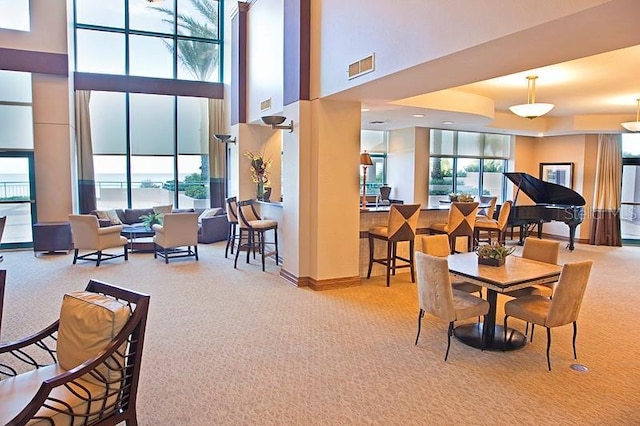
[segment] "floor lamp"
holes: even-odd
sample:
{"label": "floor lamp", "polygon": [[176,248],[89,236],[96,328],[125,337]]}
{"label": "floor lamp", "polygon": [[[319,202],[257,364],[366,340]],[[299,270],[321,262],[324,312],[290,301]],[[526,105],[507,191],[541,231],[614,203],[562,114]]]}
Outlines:
{"label": "floor lamp", "polygon": [[363,182],[362,197],[362,201],[361,210],[367,210],[366,203],[367,205],[366,196],[366,180],[367,168],[373,164],[370,154],[365,151],[360,154],[360,164],[362,165],[363,173]]}

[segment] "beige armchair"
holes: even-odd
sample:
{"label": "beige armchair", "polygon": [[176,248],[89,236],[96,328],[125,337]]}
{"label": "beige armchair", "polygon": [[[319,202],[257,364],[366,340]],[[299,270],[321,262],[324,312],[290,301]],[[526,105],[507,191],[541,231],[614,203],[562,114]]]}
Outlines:
{"label": "beige armchair", "polygon": [[199,260],[198,253],[198,225],[197,221],[198,217],[198,213],[173,213],[164,215],[162,225],[154,224],[152,228],[156,233],[153,239],[154,243],[154,258],[160,256],[165,259],[165,263],[169,263],[169,258],[189,257],[194,256],[196,260]]}
{"label": "beige armchair", "polygon": [[[100,265],[101,261],[121,257],[128,261],[128,240],[120,234],[124,226],[119,225],[104,227],[100,228],[97,216],[89,214],[83,215],[69,215],[74,247],[74,255],[73,264],[76,264],[78,259],[96,261],[96,266]],[[116,247],[123,247],[123,254],[119,254],[103,253],[103,250]],[[91,252],[83,255],[79,255],[79,250],[94,250]]]}
{"label": "beige armchair", "polygon": [[577,319],[593,262],[588,260],[582,262],[568,263],[563,265],[562,271],[552,299],[539,295],[526,296],[511,300],[505,303],[504,308],[505,312],[504,323],[505,334],[504,338],[507,342],[507,321],[509,317],[517,318],[532,324],[532,333],[536,324],[546,327],[547,333],[547,345],[546,352],[548,368],[551,371],[550,357],[551,333],[549,329],[573,323],[573,349],[574,359],[578,359],[575,345],[577,334]]}
{"label": "beige armchair", "polygon": [[0,344],[0,425],[115,425],[125,421],[127,425],[137,425],[136,400],[149,300],[149,296],[92,280],[85,290],[64,295],[59,320],[34,335],[12,342]]}

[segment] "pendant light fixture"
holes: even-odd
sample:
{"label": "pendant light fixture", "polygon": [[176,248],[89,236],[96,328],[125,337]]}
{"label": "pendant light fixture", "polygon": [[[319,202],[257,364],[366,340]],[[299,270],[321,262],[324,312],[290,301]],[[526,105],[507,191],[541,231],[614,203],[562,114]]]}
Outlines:
{"label": "pendant light fixture", "polygon": [[639,132],[640,130],[640,98],[639,98],[635,101],[637,101],[637,106],[636,121],[624,122],[620,124],[626,129],[632,132]]}
{"label": "pendant light fixture", "polygon": [[515,114],[521,117],[533,119],[543,115],[554,109],[554,105],[549,103],[536,103],[535,96],[535,82],[538,77],[539,76],[534,75],[526,77],[528,81],[527,99],[527,103],[512,106],[508,108]]}

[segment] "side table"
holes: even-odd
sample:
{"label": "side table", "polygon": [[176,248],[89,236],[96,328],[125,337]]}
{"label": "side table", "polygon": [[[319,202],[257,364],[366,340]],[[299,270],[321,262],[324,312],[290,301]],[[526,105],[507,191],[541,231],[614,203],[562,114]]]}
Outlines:
{"label": "side table", "polygon": [[38,222],[33,225],[33,243],[34,255],[38,252],[43,252],[54,253],[58,251],[66,251],[68,255],[68,252],[73,249],[73,244],[70,223],[68,222]]}

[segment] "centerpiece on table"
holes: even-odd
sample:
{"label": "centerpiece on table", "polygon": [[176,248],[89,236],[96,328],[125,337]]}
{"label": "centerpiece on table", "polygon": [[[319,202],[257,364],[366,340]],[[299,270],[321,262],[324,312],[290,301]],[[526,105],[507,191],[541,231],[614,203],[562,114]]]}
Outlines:
{"label": "centerpiece on table", "polygon": [[270,184],[268,168],[271,166],[271,159],[265,160],[263,156],[255,154],[249,151],[244,153],[245,157],[251,160],[251,164],[250,169],[252,180],[257,186],[256,195],[258,200],[264,200],[265,192],[265,186]]}
{"label": "centerpiece on table", "polygon": [[474,200],[474,196],[470,194],[466,193],[450,193],[449,196],[449,200],[452,202],[473,202]]}
{"label": "centerpiece on table", "polygon": [[506,257],[510,255],[515,251],[515,247],[506,247],[505,245],[498,243],[491,244],[486,244],[478,246],[476,253],[478,257],[478,263],[493,266],[500,266],[504,264]]}

